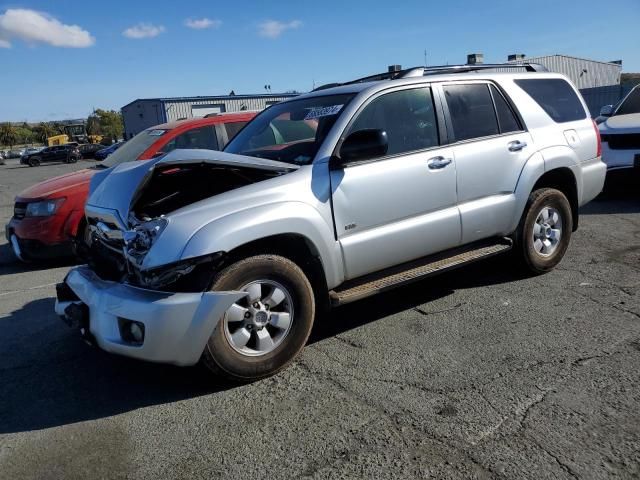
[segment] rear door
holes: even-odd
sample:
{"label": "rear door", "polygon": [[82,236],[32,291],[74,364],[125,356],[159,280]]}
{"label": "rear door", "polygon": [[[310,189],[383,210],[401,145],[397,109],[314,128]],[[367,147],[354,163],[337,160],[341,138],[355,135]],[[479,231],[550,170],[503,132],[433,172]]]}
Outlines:
{"label": "rear door", "polygon": [[368,101],[355,117],[342,137],[363,129],[380,129],[387,132],[389,148],[386,156],[368,161],[357,162],[331,171],[331,180],[336,234],[343,253],[346,279],[354,278],[459,245],[460,223],[456,202],[456,167],[450,147],[440,145],[441,132],[436,111],[440,103],[435,102],[430,87],[422,86],[383,92]]}
{"label": "rear door", "polygon": [[462,244],[497,235],[506,234],[513,217],[515,206],[515,189],[520,174],[527,160],[533,153],[531,136],[524,128],[517,112],[505,95],[494,83],[477,81],[473,82],[448,83],[441,86],[444,95],[448,132],[456,161],[458,206],[460,210],[462,229]]}

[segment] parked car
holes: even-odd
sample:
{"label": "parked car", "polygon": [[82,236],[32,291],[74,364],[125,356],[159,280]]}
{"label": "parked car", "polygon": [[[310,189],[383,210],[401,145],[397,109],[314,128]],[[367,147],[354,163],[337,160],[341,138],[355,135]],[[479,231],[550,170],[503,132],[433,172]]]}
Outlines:
{"label": "parked car", "polygon": [[41,182],[21,192],[15,199],[14,216],[6,226],[5,233],[16,256],[24,260],[33,260],[44,259],[72,254],[73,240],[84,233],[84,206],[87,196],[90,178],[98,171],[131,160],[146,160],[181,147],[220,149],[243,126],[256,114],[244,112],[222,115],[206,119],[195,119],[163,124],[141,132],[103,162],[94,168],[81,170]]}
{"label": "parked car", "polygon": [[24,150],[23,156],[32,154],[37,153],[44,149],[44,147],[29,147]]}
{"label": "parked car", "polygon": [[44,162],[57,162],[74,163],[78,161],[81,157],[77,144],[66,144],[57,146],[47,147],[33,153],[26,153],[20,158],[20,163],[34,167],[38,166]]}
{"label": "parked car", "polygon": [[551,270],[561,261],[578,226],[578,208],[595,197],[603,187],[606,168],[601,160],[599,134],[577,89],[562,75],[551,73],[490,73],[481,65],[395,72],[309,93],[270,107],[255,118],[222,151],[178,150],[150,162],[124,164],[94,176],[85,212],[89,223],[85,265],[71,270],[58,289],[56,312],[105,351],[151,361],[191,366],[200,360],[213,371],[243,382],[270,375],[287,365],[305,345],[318,311],[329,305],[340,305],[468,263],[510,251],[526,270],[537,275]]}
{"label": "parked car", "polygon": [[117,142],[105,148],[100,149],[95,152],[93,157],[97,160],[103,160],[116,151],[119,147],[123,145],[124,142]]}
{"label": "parked car", "polygon": [[83,144],[79,146],[80,153],[81,153],[83,158],[94,158],[96,153],[101,150],[105,148],[105,146],[101,144],[97,143],[92,144],[88,142],[87,144]]}
{"label": "parked car", "polygon": [[24,149],[12,149],[7,152],[6,157],[8,159],[21,158],[24,153]]}
{"label": "parked car", "polygon": [[617,106],[607,105],[601,109],[600,116],[604,119],[598,126],[602,139],[602,157],[609,171],[614,170],[633,169],[640,174],[640,84],[632,89],[629,93]]}

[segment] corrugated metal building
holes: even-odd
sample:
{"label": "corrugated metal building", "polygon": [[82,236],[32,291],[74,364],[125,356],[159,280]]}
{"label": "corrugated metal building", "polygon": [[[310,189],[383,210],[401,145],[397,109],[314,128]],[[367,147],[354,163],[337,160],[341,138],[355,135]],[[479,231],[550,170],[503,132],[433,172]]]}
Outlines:
{"label": "corrugated metal building", "polygon": [[[609,86],[614,85],[619,85],[622,69],[621,62],[603,62],[594,60],[578,58],[565,55],[556,54],[554,55],[531,57],[524,57],[524,55],[515,55],[509,56],[509,63],[521,63],[525,62],[538,63],[544,66],[550,71],[563,74],[570,78],[575,85],[580,89],[584,89]],[[518,57],[517,60],[510,60],[514,57]]]}
{"label": "corrugated metal building", "polygon": [[201,96],[195,97],[183,97],[140,99],[135,100],[121,108],[125,130],[125,138],[129,138],[147,128],[163,123],[183,119],[202,117],[211,113],[218,113],[261,110],[273,104],[295,96],[297,94],[260,94],[254,95]]}

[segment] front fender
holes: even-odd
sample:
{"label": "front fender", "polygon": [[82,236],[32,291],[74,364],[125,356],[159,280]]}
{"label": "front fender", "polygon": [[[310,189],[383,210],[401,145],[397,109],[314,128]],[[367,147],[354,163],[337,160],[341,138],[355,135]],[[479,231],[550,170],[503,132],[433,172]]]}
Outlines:
{"label": "front fender", "polygon": [[316,209],[309,205],[299,202],[283,202],[240,211],[215,220],[201,227],[191,236],[180,255],[182,260],[220,251],[230,251],[245,244],[264,238],[281,234],[296,234],[306,238],[310,245],[315,249],[321,260],[328,286],[332,288],[342,282],[344,278],[339,248],[334,237],[333,227],[327,223]]}

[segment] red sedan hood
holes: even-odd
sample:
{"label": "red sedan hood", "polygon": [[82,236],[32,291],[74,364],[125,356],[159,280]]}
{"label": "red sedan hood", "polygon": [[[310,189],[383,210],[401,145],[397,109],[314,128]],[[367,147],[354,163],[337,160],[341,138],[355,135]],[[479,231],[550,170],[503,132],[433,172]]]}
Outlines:
{"label": "red sedan hood", "polygon": [[88,189],[89,179],[97,172],[94,170],[84,169],[79,171],[49,179],[34,185],[22,191],[17,198],[28,200],[32,200],[63,196],[66,191],[73,190],[75,194],[83,186]]}

